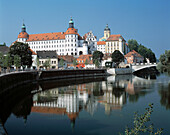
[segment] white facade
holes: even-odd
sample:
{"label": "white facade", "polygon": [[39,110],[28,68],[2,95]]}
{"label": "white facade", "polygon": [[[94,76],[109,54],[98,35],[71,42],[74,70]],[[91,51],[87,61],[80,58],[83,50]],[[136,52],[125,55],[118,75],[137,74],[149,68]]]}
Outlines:
{"label": "white facade", "polygon": [[[56,51],[57,55],[70,55],[77,56],[81,54],[88,54],[88,48],[85,44],[85,46],[83,46],[84,39],[77,33],[77,29],[74,28],[74,22],[72,21],[69,22],[69,27],[66,32],[49,33],[37,34],[30,34],[32,35],[27,34],[25,24],[23,27],[22,25],[22,30],[18,36],[18,37],[17,41],[20,42],[28,43],[28,44],[32,50],[36,53],[38,51]],[[24,26],[24,30],[23,28]]]}

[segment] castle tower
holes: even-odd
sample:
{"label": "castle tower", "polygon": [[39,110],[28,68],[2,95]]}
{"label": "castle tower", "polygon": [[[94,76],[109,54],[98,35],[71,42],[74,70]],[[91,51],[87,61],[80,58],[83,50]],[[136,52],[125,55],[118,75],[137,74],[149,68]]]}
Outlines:
{"label": "castle tower", "polygon": [[108,24],[107,24],[104,30],[104,38],[107,38],[105,39],[109,38],[110,34],[111,34],[110,29],[108,26]]}
{"label": "castle tower", "polygon": [[74,28],[74,23],[72,17],[71,18],[69,22],[69,28]]}
{"label": "castle tower", "polygon": [[19,33],[17,41],[20,42],[26,42],[26,41],[29,37],[29,35],[26,31],[26,27],[24,23],[23,24],[21,28],[21,32]]}

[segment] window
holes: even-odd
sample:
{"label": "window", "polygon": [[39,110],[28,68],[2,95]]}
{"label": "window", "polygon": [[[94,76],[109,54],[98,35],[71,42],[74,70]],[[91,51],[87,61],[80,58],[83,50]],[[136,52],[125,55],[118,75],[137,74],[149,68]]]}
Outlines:
{"label": "window", "polygon": [[54,64],[56,64],[56,61],[54,61]]}

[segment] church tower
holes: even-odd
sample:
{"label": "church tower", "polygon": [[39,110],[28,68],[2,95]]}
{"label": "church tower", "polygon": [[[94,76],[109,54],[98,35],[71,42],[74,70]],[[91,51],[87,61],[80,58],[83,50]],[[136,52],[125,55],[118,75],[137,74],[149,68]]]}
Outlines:
{"label": "church tower", "polygon": [[72,17],[71,18],[69,22],[69,28],[74,28],[74,23]]}
{"label": "church tower", "polygon": [[107,41],[107,37],[108,39],[110,35],[111,34],[110,29],[108,26],[108,24],[107,24],[104,30],[104,37]]}

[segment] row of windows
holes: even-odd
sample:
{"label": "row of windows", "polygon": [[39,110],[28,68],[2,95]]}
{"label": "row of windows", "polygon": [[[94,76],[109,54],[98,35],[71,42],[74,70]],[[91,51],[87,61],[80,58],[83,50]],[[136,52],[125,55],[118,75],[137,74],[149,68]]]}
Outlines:
{"label": "row of windows", "polygon": [[77,35],[66,35],[66,38],[72,37],[76,37],[77,39]]}
{"label": "row of windows", "polygon": [[[56,64],[56,61],[51,61],[51,64]],[[43,61],[39,61],[40,64],[43,64],[45,62]]]}
{"label": "row of windows", "polygon": [[61,47],[76,47],[78,45],[74,44],[76,45],[73,44],[69,45],[70,44],[66,45],[68,44],[64,45],[51,45],[37,46],[30,46],[31,49],[40,48],[55,48],[58,47],[56,48]]}
{"label": "row of windows", "polygon": [[[56,52],[60,52],[70,51],[74,51],[75,50],[73,49],[65,49],[66,50],[64,51],[64,49],[59,49],[60,50],[56,50]],[[76,52],[78,50],[76,49],[75,49]]]}
{"label": "row of windows", "polygon": [[32,42],[28,42],[28,44],[47,44],[60,43],[64,43],[65,40],[58,40],[56,41],[40,41]]}

